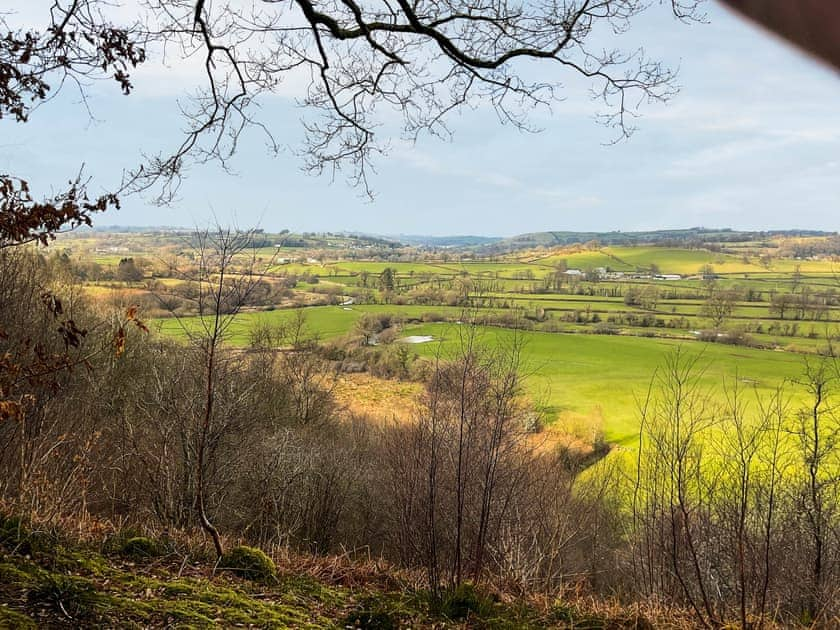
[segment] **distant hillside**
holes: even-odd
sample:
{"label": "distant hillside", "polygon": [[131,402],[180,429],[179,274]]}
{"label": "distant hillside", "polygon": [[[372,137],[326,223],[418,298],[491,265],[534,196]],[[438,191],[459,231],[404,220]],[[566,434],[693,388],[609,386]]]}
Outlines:
{"label": "distant hillside", "polygon": [[624,245],[655,244],[681,246],[688,245],[701,245],[707,243],[734,243],[765,240],[782,237],[809,237],[830,236],[837,233],[813,230],[736,231],[728,228],[712,229],[696,227],[695,228],[630,232],[615,231],[609,232],[590,232],[556,231],[527,233],[499,240],[484,247],[489,251],[510,251],[540,247],[556,247],[597,241],[602,245]]}
{"label": "distant hillside", "polygon": [[422,247],[441,248],[466,248],[489,245],[502,241],[502,237],[493,237],[470,235],[438,236],[414,235],[407,235],[401,234],[399,235],[383,237],[393,239],[407,245]]}
{"label": "distant hillside", "polygon": [[[525,233],[507,238],[476,235],[454,235],[442,236],[420,235],[383,235],[358,232],[307,232],[293,233],[288,230],[274,233],[258,229],[254,231],[257,238],[257,246],[269,247],[278,243],[285,247],[308,249],[359,249],[385,251],[405,246],[434,249],[468,250],[480,255],[491,255],[530,249],[563,247],[596,241],[600,246],[620,246],[651,245],[682,248],[706,248],[714,244],[763,243],[774,239],[836,236],[837,232],[806,230],[739,231],[728,228],[694,228],[627,232],[621,231],[600,232],[552,231]],[[79,230],[62,238],[87,237],[93,234],[153,235],[165,238],[178,237],[192,233],[193,229],[163,226],[140,227],[111,225]],[[803,251],[796,255],[810,255]]]}

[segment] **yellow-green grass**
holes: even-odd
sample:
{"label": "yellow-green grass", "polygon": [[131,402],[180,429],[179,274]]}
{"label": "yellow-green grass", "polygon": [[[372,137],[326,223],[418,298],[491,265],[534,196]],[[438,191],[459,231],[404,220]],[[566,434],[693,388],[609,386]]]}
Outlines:
{"label": "yellow-green grass", "polygon": [[575,251],[567,253],[562,252],[538,259],[536,262],[549,267],[555,267],[564,262],[568,268],[587,270],[599,267],[608,268],[613,271],[634,271],[636,267],[623,261],[618,259],[612,255],[609,249],[595,251]]}
{"label": "yellow-green grass", "polygon": [[[796,354],[696,342],[683,342],[668,339],[531,332],[520,332],[486,327],[482,339],[486,344],[510,343],[513,334],[523,335],[525,340],[524,363],[528,389],[534,399],[545,404],[549,413],[558,421],[578,424],[588,419],[595,423],[603,423],[603,430],[608,440],[622,444],[631,444],[637,433],[639,422],[637,399],[643,398],[653,375],[662,365],[666,355],[680,345],[690,354],[701,354],[700,364],[704,367],[702,382],[717,389],[721,397],[723,380],[737,377],[745,385],[765,395],[786,379],[796,377],[802,370],[802,357]],[[440,341],[414,346],[420,354],[431,357],[436,355],[451,356],[458,350],[459,326],[452,324],[425,324],[404,327],[405,335],[429,335]]]}
{"label": "yellow-green grass", "polygon": [[105,266],[117,266],[121,260],[131,255],[127,254],[97,254],[93,256],[93,261],[97,264]]}
{"label": "yellow-green grass", "polygon": [[552,265],[543,264],[539,261],[532,263],[511,262],[474,262],[452,263],[443,265],[457,273],[466,273],[470,275],[492,277],[516,278],[516,276],[530,273],[537,277],[541,277],[553,271]]}
{"label": "yellow-green grass", "polygon": [[[542,308],[549,310],[588,310],[600,313],[633,313],[637,315],[651,314],[657,316],[685,316],[691,318],[701,316],[704,308],[704,300],[669,299],[659,299],[655,309],[644,309],[627,305],[622,298],[558,294],[535,294],[491,293],[480,297],[491,298],[498,302],[507,302],[516,307],[529,309]],[[823,321],[815,322],[809,319],[793,320],[779,320],[771,313],[769,304],[765,302],[740,302],[735,305],[729,319],[734,320],[742,319],[760,322],[765,325],[773,323],[787,324],[798,323],[800,327],[815,325],[819,329],[827,325],[836,325],[840,318],[840,308],[834,307],[828,308],[823,316]],[[701,317],[702,321],[695,324],[700,327],[709,325],[707,318]]]}
{"label": "yellow-green grass", "polygon": [[378,261],[343,261],[335,263],[330,263],[330,267],[337,269],[341,273],[345,274],[350,273],[360,273],[364,270],[370,274],[381,274],[387,267],[393,270],[399,275],[409,275],[422,273],[454,275],[457,271],[447,267],[445,263],[398,262]]}
{"label": "yellow-green grass", "polygon": [[[533,331],[521,332],[487,327],[482,332],[483,342],[489,344],[507,343],[514,334],[525,335],[524,370],[527,375],[528,390],[535,400],[545,405],[549,417],[557,421],[577,425],[592,423],[593,429],[602,427],[608,440],[624,444],[632,442],[638,427],[636,397],[643,396],[654,371],[661,366],[666,354],[682,344],[689,353],[702,353],[701,363],[705,366],[704,383],[719,388],[724,379],[738,377],[741,381],[765,394],[784,380],[798,376],[802,366],[802,357],[797,354],[672,339],[551,333]],[[350,307],[314,307],[303,309],[308,326],[325,340],[347,334],[362,314],[367,312],[392,313],[404,318],[421,318],[425,313],[436,312],[456,319],[461,310],[453,307],[366,305]],[[461,326],[449,323],[409,324],[403,327],[403,335],[430,335],[439,341],[411,346],[413,350],[429,358],[440,352],[448,357],[456,350]],[[278,311],[241,314],[230,327],[228,343],[241,346],[249,343],[249,332],[257,323],[278,324],[295,317],[295,310]],[[185,330],[198,331],[200,326],[199,318],[186,318],[179,321],[172,319],[157,320],[157,324],[163,333],[184,338]],[[790,343],[806,345],[813,340],[791,339]]]}
{"label": "yellow-green grass", "polygon": [[307,264],[301,263],[289,263],[287,264],[276,264],[269,268],[269,273],[276,276],[285,276],[310,274],[318,276],[324,276],[329,275],[329,270],[320,264],[316,263]]}
{"label": "yellow-green grass", "polygon": [[355,275],[365,272],[372,275],[379,275],[387,268],[392,269],[400,278],[410,278],[418,276],[449,278],[464,276],[492,279],[497,277],[508,280],[531,273],[536,278],[541,278],[552,270],[550,266],[517,262],[459,262],[455,261],[427,263],[421,262],[354,261],[341,261],[337,262],[313,263],[307,264],[295,263],[272,266],[272,273],[279,274],[285,273],[294,274],[310,273],[324,277],[335,275],[344,276]]}
{"label": "yellow-green grass", "polygon": [[798,266],[801,273],[829,274],[837,271],[840,265],[827,260],[812,261],[808,260],[774,259],[769,270],[760,265],[757,257],[749,257],[746,263],[744,256],[714,252],[702,249],[669,248],[646,246],[634,247],[609,247],[594,251],[585,251],[559,252],[537,260],[541,265],[554,266],[563,261],[571,268],[589,269],[597,267],[607,267],[616,271],[632,271],[636,269],[648,269],[655,265],[664,273],[676,273],[684,275],[698,274],[705,265],[711,265],[716,274],[733,274],[792,273]]}
{"label": "yellow-green grass", "polygon": [[[437,313],[449,318],[458,318],[464,310],[458,307],[435,306],[369,305],[354,305],[352,306],[328,306],[308,307],[300,309],[280,309],[272,311],[246,312],[239,314],[227,329],[226,342],[234,346],[245,346],[249,344],[251,330],[258,325],[278,325],[292,321],[300,311],[304,314],[307,328],[324,341],[339,337],[350,332],[357,321],[364,313],[389,313],[405,319],[415,318],[419,319],[428,314]],[[161,333],[183,339],[187,338],[189,334],[201,334],[203,327],[201,317],[185,317],[181,318],[161,318],[151,322]]]}
{"label": "yellow-green grass", "polygon": [[610,254],[632,266],[642,268],[649,268],[653,265],[657,265],[662,273],[688,274],[696,274],[706,265],[711,265],[716,273],[741,273],[761,270],[760,265],[749,263],[744,263],[741,257],[717,253],[702,249],[664,248],[656,247],[617,247],[608,249]]}
{"label": "yellow-green grass", "polygon": [[831,259],[813,260],[799,260],[788,258],[780,258],[771,260],[770,271],[778,273],[793,273],[798,267],[801,274],[836,274],[840,273],[840,262],[829,260]]}

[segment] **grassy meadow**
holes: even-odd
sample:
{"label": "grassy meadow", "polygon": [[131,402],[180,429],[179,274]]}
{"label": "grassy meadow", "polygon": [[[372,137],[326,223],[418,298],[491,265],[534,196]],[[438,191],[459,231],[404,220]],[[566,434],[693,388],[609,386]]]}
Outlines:
{"label": "grassy meadow", "polygon": [[[244,308],[227,329],[226,343],[240,348],[249,345],[254,327],[284,325],[303,312],[307,328],[322,342],[353,344],[359,319],[366,314],[392,314],[397,337],[432,336],[434,342],[410,345],[411,353],[427,359],[450,355],[457,350],[461,317],[466,309],[483,320],[481,339],[488,344],[508,343],[513,334],[525,336],[524,366],[529,396],[543,410],[545,419],[561,430],[584,437],[600,431],[613,443],[630,445],[638,428],[637,404],[666,355],[678,346],[701,357],[704,384],[719,387],[735,379],[761,397],[801,372],[804,357],[824,350],[840,329],[840,287],[835,256],[791,257],[784,248],[811,242],[806,239],[721,244],[712,248],[646,245],[602,247],[592,244],[518,251],[492,256],[445,250],[430,254],[409,248],[363,253],[343,240],[332,237],[314,241],[319,249],[263,246],[255,252],[257,264],[268,265],[262,280],[287,286],[283,299],[268,297],[261,303]],[[94,262],[105,270],[101,278],[85,282],[89,294],[99,301],[142,300],[144,293],[177,291],[180,282],[153,261],[178,260],[188,243],[183,235],[171,239],[133,234],[103,244],[96,238],[70,240],[70,257]],[[182,339],[202,333],[203,323],[185,307],[175,310],[177,317],[152,309],[149,318],[156,333]],[[147,278],[130,283],[106,279],[129,256],[142,263]],[[712,321],[707,302],[720,291],[734,295],[721,321]],[[790,298],[785,312],[774,306],[781,295]],[[380,380],[381,389],[396,388],[395,381]],[[734,344],[707,343],[732,336]],[[680,278],[660,277],[655,274],[678,274]],[[390,273],[388,287],[381,279]],[[190,257],[181,261],[188,269]]]}
{"label": "grassy meadow", "polygon": [[[603,430],[606,440],[621,444],[633,443],[638,429],[638,402],[644,399],[648,387],[657,370],[661,369],[665,356],[679,345],[691,355],[699,354],[703,373],[701,383],[718,387],[721,405],[723,401],[722,383],[738,378],[739,384],[761,396],[768,394],[786,379],[796,378],[802,371],[802,357],[789,353],[674,340],[548,333],[527,331],[521,332],[487,328],[481,338],[486,344],[509,343],[513,334],[524,335],[524,365],[529,393],[535,401],[545,406],[550,421],[584,437],[587,430]],[[405,327],[405,334],[433,336],[440,341],[415,345],[422,356],[452,356],[460,344],[457,325],[442,323]]]}
{"label": "grassy meadow", "polygon": [[[638,400],[643,398],[654,374],[662,365],[667,353],[680,346],[692,355],[699,353],[703,384],[718,387],[722,398],[722,385],[737,378],[740,384],[760,396],[768,394],[785,380],[795,378],[802,372],[803,356],[797,353],[665,338],[544,332],[483,326],[479,335],[480,343],[489,345],[510,344],[515,334],[524,340],[523,365],[529,396],[544,411],[546,421],[582,437],[601,430],[609,441],[621,444],[631,444],[638,428]],[[413,322],[432,312],[454,320],[464,312],[461,308],[381,305],[327,306],[302,309],[307,327],[325,342],[351,333],[357,321],[364,313],[388,313],[409,321],[400,327],[400,336],[430,336],[433,342],[410,344],[411,352],[428,359],[454,357],[458,351],[463,324],[447,322],[423,323]],[[276,326],[291,322],[298,312],[294,308],[267,312],[241,313],[230,326],[227,343],[243,347],[249,344],[251,331],[258,325]],[[200,334],[201,321],[197,318],[168,318],[155,321],[155,327],[160,333],[186,339],[189,332]],[[389,381],[381,381],[381,388],[391,387]]]}

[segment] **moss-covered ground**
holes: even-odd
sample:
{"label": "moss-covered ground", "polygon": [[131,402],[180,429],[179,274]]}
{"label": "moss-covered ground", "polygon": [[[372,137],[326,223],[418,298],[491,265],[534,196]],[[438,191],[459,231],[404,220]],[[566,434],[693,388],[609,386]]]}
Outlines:
{"label": "moss-covered ground", "polygon": [[0,628],[290,628],[301,629],[352,628],[385,630],[400,628],[518,628],[652,628],[644,618],[634,614],[592,615],[565,603],[542,604],[498,598],[466,585],[432,605],[428,596],[395,578],[353,579],[353,586],[316,578],[304,571],[293,573],[280,562],[277,578],[270,582],[245,580],[217,570],[206,555],[195,561],[178,553],[138,559],[107,546],[67,542],[51,534],[34,534],[22,527],[18,534],[5,536],[0,548]]}

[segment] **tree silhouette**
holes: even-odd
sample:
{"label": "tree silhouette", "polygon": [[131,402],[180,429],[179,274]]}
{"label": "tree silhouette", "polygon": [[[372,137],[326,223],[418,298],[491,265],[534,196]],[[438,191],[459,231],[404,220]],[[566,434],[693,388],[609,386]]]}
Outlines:
{"label": "tree silhouette", "polygon": [[[189,0],[147,0],[133,8],[121,7],[119,25],[113,25],[114,9],[107,0],[56,0],[51,6],[44,29],[14,30],[0,17],[0,116],[28,121],[34,107],[68,84],[77,86],[84,100],[90,78],[110,78],[125,94],[133,91],[129,73],[153,51],[174,68],[195,55],[204,60],[204,87],[183,109],[187,119],[186,134],[177,146],[150,157],[126,175],[116,193],[154,190],[157,200],[170,201],[188,166],[214,160],[226,167],[245,128],[256,127],[266,132],[271,148],[277,148],[269,128],[256,116],[261,97],[281,91],[284,80],[304,77],[308,84],[300,103],[311,111],[305,121],[306,142],[301,154],[306,170],[317,173],[346,168],[350,181],[366,186],[369,162],[387,143],[376,132],[395,111],[401,119],[401,134],[410,141],[422,134],[449,137],[448,118],[460,110],[484,104],[493,108],[502,122],[530,130],[529,112],[558,103],[566,96],[561,83],[582,77],[603,107],[598,116],[622,138],[630,135],[641,103],[667,99],[675,93],[675,73],[640,50],[622,50],[618,38],[650,4],[641,0],[572,0],[560,3],[523,3],[457,0],[431,1],[294,0],[290,3]],[[699,0],[670,0],[671,10],[681,20],[702,19]],[[528,61],[541,64],[535,73]]]}

